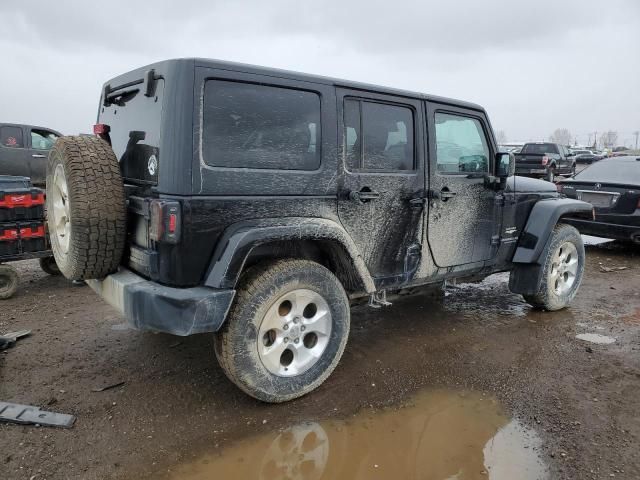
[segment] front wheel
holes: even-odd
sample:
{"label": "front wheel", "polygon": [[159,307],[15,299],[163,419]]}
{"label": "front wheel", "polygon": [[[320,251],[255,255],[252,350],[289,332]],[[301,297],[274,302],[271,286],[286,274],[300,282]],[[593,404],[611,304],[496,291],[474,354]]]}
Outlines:
{"label": "front wheel", "polygon": [[545,253],[542,275],[535,293],[531,295],[523,295],[526,301],[534,307],[551,311],[559,310],[566,307],[576,295],[584,273],[585,253],[583,242],[579,232],[572,226],[564,224],[558,224],[552,232],[551,241],[548,249]]}
{"label": "front wheel", "polygon": [[348,298],[340,282],[328,269],[312,261],[291,259],[270,262],[252,267],[244,276],[227,321],[215,337],[215,352],[221,366],[228,378],[247,394],[262,401],[277,403],[297,398],[317,388],[329,375],[339,362],[347,341],[350,322],[350,312]]}

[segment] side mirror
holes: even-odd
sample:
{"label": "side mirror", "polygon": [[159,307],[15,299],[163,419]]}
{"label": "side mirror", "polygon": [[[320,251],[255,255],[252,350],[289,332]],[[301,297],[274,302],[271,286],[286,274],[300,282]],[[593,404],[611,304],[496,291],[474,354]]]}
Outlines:
{"label": "side mirror", "polygon": [[496,171],[495,176],[501,179],[509,177],[515,174],[515,156],[510,153],[500,152],[496,154]]}

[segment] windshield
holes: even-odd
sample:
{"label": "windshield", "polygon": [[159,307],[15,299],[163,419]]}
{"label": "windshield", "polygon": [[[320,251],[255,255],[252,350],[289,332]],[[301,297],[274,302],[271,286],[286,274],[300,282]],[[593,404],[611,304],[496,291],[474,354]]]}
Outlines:
{"label": "windshield", "polygon": [[559,154],[558,149],[556,145],[551,143],[539,143],[541,144],[533,143],[526,144],[523,148],[521,153],[526,154],[537,154],[542,155],[550,153],[555,154]]}
{"label": "windshield", "polygon": [[577,174],[574,178],[579,181],[590,182],[600,182],[626,184],[640,184],[640,161],[633,157],[620,157],[616,159],[605,159],[593,164]]}

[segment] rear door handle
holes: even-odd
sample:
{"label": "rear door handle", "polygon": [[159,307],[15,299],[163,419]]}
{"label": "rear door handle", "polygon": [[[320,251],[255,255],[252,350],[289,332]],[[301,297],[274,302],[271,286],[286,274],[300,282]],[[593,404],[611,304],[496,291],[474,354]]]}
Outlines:
{"label": "rear door handle", "polygon": [[32,157],[35,158],[46,158],[46,155],[40,154],[32,154]]}
{"label": "rear door handle", "polygon": [[380,198],[380,193],[375,191],[367,190],[363,189],[359,191],[353,191],[349,193],[349,199],[353,201],[364,203]]}
{"label": "rear door handle", "polygon": [[443,201],[447,201],[448,199],[453,198],[458,194],[449,190],[448,187],[445,187],[439,191],[435,190],[430,190],[428,195],[430,199],[439,199]]}

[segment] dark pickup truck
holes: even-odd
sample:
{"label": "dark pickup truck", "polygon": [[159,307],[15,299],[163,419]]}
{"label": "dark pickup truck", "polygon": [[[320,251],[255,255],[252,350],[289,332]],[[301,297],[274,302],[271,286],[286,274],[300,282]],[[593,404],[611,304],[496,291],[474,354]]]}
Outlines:
{"label": "dark pickup truck", "polygon": [[520,153],[515,154],[516,166],[516,175],[544,178],[552,183],[557,175],[574,175],[576,166],[575,157],[573,153],[569,151],[567,147],[554,143],[537,142],[525,144]]}
{"label": "dark pickup truck", "polygon": [[18,124],[0,123],[0,175],[7,175],[29,177],[34,186],[43,187],[45,182],[47,159],[50,150],[55,142],[62,134],[56,131],[46,128],[29,125]]}

